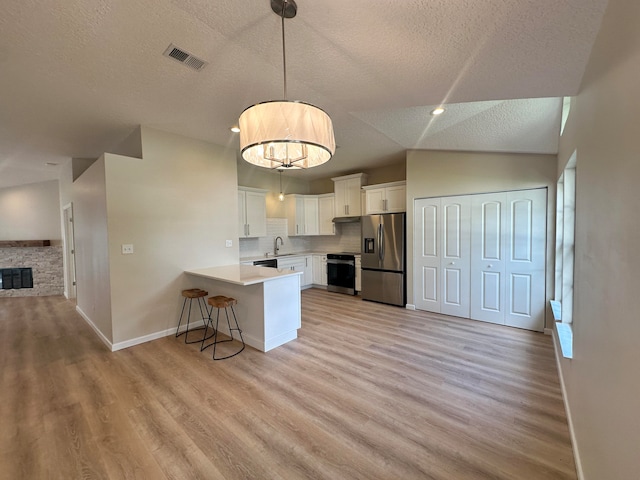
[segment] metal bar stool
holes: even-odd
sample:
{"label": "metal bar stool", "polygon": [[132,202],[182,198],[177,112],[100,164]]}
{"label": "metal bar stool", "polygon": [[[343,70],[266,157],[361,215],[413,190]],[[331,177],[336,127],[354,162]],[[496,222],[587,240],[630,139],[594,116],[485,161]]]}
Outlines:
{"label": "metal bar stool", "polygon": [[[219,295],[208,298],[207,303],[212,307],[209,311],[208,323],[205,326],[205,330],[201,344],[201,351],[213,345],[213,360],[223,360],[237,355],[244,350],[245,345],[233,306],[237,304],[237,300],[231,297]],[[233,333],[234,329],[238,332],[242,347],[237,352],[221,357],[216,357],[216,348],[219,343],[231,342],[234,340]],[[220,309],[224,308],[229,331],[230,338],[225,340],[218,340],[218,333]],[[214,332],[213,335],[214,341],[206,346],[205,341],[212,336],[206,337],[207,329],[210,324]],[[216,324],[214,329],[211,316],[213,308],[217,308]],[[232,312],[236,328],[232,328],[228,312],[229,307]]]}
{"label": "metal bar stool", "polygon": [[[182,295],[184,299],[178,325],[176,331],[176,338],[185,333],[185,343],[189,344],[201,342],[204,340],[199,338],[196,340],[188,340],[188,333],[196,331],[205,330],[205,338],[206,336],[206,329],[210,316],[207,309],[204,298],[208,295],[207,291],[197,288],[187,289],[182,291]],[[191,308],[193,299],[197,299],[196,300],[200,309],[201,318],[203,322],[203,327],[199,327],[190,329]],[[189,300],[189,304],[187,316],[187,327],[184,332],[180,332],[180,328],[186,306],[187,300]]]}

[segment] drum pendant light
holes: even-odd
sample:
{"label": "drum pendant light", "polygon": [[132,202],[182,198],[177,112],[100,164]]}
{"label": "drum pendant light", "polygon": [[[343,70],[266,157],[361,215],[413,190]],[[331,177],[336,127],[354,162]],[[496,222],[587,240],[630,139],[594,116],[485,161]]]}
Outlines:
{"label": "drum pendant light", "polygon": [[274,169],[295,169],[315,167],[329,161],[335,152],[335,142],[332,122],[328,114],[318,107],[304,102],[287,100],[286,62],[284,22],[285,18],[294,18],[297,12],[297,4],[292,0],[271,0],[271,9],[281,17],[284,83],[284,99],[259,103],[245,109],[239,117],[240,137],[240,147],[242,156],[247,162],[262,167]]}

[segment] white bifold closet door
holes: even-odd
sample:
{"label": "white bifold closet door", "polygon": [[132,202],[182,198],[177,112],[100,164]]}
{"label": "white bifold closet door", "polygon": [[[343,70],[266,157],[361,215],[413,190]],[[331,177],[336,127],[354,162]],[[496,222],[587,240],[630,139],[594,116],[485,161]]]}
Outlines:
{"label": "white bifold closet door", "polygon": [[414,232],[421,238],[416,238],[416,251],[413,257],[420,277],[420,288],[416,288],[416,307],[423,310],[469,318],[470,306],[470,205],[468,197],[446,197],[438,198],[422,199],[416,202]]}
{"label": "white bifold closet door", "polygon": [[546,189],[532,190],[461,196],[421,199],[415,201],[414,222],[414,283],[416,308],[424,310],[540,331],[544,328],[546,225]]}

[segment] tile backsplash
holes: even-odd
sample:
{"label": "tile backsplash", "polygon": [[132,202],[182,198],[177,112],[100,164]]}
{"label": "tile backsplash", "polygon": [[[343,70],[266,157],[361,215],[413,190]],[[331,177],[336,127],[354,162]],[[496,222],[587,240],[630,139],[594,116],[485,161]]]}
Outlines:
{"label": "tile backsplash", "polygon": [[288,237],[287,232],[287,218],[267,218],[267,237],[239,239],[239,250],[240,258],[264,256],[266,252],[273,253],[275,237],[282,237],[284,244],[279,248],[280,253],[292,253],[309,251],[328,252],[360,252],[360,222],[336,224],[336,235],[330,236],[298,236]]}

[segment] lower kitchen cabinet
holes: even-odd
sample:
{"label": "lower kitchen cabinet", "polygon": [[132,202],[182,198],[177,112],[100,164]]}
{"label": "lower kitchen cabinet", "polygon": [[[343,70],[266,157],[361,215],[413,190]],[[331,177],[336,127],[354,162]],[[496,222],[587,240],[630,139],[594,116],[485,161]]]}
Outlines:
{"label": "lower kitchen cabinet", "polygon": [[313,255],[313,285],[327,286],[327,259],[326,255]]}
{"label": "lower kitchen cabinet", "polygon": [[304,272],[300,279],[301,287],[309,287],[313,282],[313,274],[312,255],[306,256],[290,256],[283,258],[277,258],[277,268],[282,269],[290,269],[297,272]]}
{"label": "lower kitchen cabinet", "polygon": [[355,290],[358,292],[362,291],[361,290],[361,256],[357,255],[355,257],[355,267],[356,271],[355,280]]}

